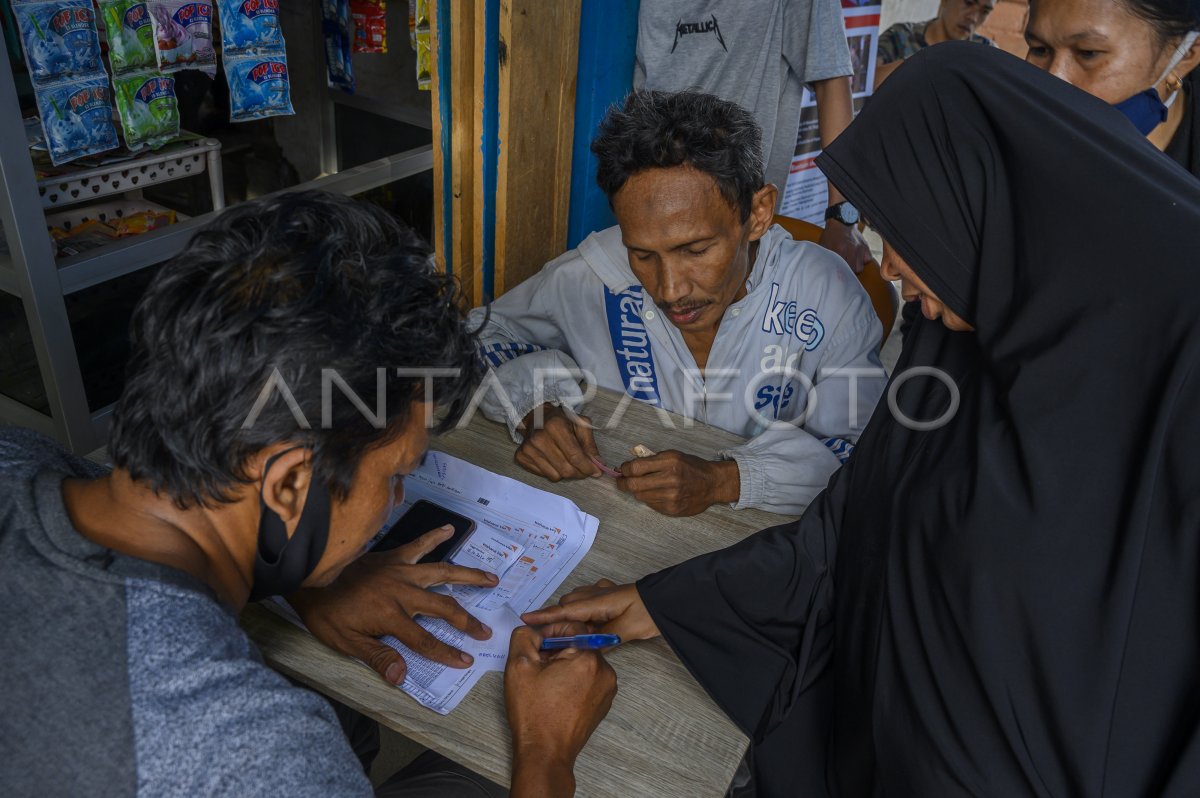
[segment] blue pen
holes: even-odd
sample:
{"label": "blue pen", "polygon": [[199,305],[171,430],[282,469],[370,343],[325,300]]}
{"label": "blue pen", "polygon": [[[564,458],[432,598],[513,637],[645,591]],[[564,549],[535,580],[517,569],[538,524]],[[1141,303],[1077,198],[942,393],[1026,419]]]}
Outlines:
{"label": "blue pen", "polygon": [[620,644],[620,637],[612,634],[585,634],[573,636],[550,638],[544,639],[539,650],[545,651],[572,648],[591,650],[612,647]]}

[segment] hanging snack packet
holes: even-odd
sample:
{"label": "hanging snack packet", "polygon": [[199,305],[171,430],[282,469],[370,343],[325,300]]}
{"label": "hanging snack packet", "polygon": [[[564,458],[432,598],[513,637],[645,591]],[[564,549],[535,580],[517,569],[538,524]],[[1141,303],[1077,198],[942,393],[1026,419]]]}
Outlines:
{"label": "hanging snack packet", "polygon": [[100,5],[101,18],[104,24],[108,45],[110,61],[114,74],[156,67],[156,59],[152,26],[149,12],[144,0],[101,0]]}
{"label": "hanging snack packet", "polygon": [[417,84],[419,90],[430,91],[432,84],[432,69],[433,61],[430,32],[426,31],[418,31],[416,39],[417,43],[416,59],[417,67]]}
{"label": "hanging snack packet", "polygon": [[51,162],[56,166],[78,158],[117,148],[119,141],[112,119],[112,98],[107,76],[102,73],[96,76],[64,81],[36,88],[35,93]]}
{"label": "hanging snack packet", "polygon": [[294,111],[291,104],[289,79],[286,58],[281,55],[250,55],[246,56],[231,56],[224,59],[225,72],[229,86],[231,107],[230,122],[250,121],[273,116],[292,115]]}
{"label": "hanging snack packet", "polygon": [[322,0],[322,31],[324,40],[328,72],[328,85],[333,88],[338,88],[349,94],[354,94],[355,88],[351,58],[354,28],[349,9],[349,0]]}
{"label": "hanging snack packet", "polygon": [[387,53],[386,3],[382,0],[350,0],[350,10],[355,26],[353,51],[361,53]]}
{"label": "hanging snack packet", "polygon": [[210,2],[194,2],[190,0],[146,0],[151,15],[156,47],[157,63],[160,71],[171,72],[187,69],[201,70],[211,77],[216,74],[216,56],[212,39],[212,6]]}
{"label": "hanging snack packet", "polygon": [[217,0],[224,53],[226,56],[250,52],[262,53],[267,52],[275,53],[283,50],[285,44],[279,22],[279,0]]}
{"label": "hanging snack packet", "polygon": [[38,86],[102,71],[99,42],[91,0],[50,0],[46,2],[28,2],[14,5],[13,9],[24,45],[29,73],[34,84]]}
{"label": "hanging snack packet", "polygon": [[156,148],[176,137],[179,132],[180,120],[173,77],[159,73],[155,69],[114,77],[115,99],[124,132],[126,146],[132,151],[146,146]]}

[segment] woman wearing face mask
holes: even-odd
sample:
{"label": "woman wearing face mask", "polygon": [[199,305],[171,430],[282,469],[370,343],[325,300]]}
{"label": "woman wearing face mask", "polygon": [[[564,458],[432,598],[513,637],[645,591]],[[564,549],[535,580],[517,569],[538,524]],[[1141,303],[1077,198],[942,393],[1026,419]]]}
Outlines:
{"label": "woman wearing face mask", "polygon": [[752,739],[751,758],[767,786],[759,795],[908,796],[1195,796],[1200,782],[1200,534],[1200,413],[1200,308],[1190,254],[1200,249],[1200,197],[1195,180],[1153,150],[1113,107],[1003,53],[962,42],[921,51],[893,76],[817,163],[889,242],[888,266],[935,320],[917,320],[890,385],[852,455],[801,519],[625,586],[599,585],[564,597],[562,606],[525,617],[528,622],[587,620],[630,641],[661,634],[714,699]]}
{"label": "woman wearing face mask", "polygon": [[1200,59],[1196,33],[1200,30],[1200,0],[1032,0],[1025,35],[1029,48],[1026,60],[1119,108],[1154,145],[1195,175],[1200,176],[1200,89],[1192,74]]}

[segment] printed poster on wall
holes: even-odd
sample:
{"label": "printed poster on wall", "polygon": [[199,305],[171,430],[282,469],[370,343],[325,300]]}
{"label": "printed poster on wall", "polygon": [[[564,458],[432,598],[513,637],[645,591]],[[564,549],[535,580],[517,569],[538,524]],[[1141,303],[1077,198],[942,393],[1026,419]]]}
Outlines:
{"label": "printed poster on wall", "polygon": [[[824,226],[824,212],[828,205],[827,180],[814,162],[821,151],[815,94],[807,87],[804,92],[797,142],[780,210],[782,215],[798,218]],[[854,71],[850,81],[855,116],[859,112],[870,95],[874,84],[881,6],[878,0],[842,0],[844,22]]]}

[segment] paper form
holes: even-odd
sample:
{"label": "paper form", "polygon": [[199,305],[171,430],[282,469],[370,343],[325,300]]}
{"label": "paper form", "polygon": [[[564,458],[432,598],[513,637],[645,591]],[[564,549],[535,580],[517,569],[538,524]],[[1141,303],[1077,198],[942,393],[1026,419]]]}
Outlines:
{"label": "paper form", "polygon": [[476,641],[440,619],[421,617],[416,621],[438,639],[476,658],[470,669],[456,669],[434,663],[389,636],[380,639],[400,652],[408,665],[408,676],[400,688],[440,715],[450,713],[485,672],[504,669],[512,630],[521,625],[519,614],[541,607],[589,551],[600,523],[567,499],[491,472],[441,452],[430,451],[423,465],[405,479],[405,501],[395,509],[377,538],[381,537],[415,501],[425,499],[475,520],[477,527],[452,560],[458,564],[487,570],[501,577],[495,588],[452,586],[442,589],[494,631],[488,641]]}

